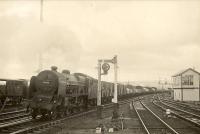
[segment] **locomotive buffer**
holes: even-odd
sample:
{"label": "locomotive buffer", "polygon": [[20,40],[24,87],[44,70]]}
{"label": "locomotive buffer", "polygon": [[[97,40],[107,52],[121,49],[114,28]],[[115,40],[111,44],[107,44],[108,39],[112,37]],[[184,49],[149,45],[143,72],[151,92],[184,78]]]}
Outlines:
{"label": "locomotive buffer", "polygon": [[[104,59],[98,60],[98,84],[97,99],[97,114],[98,118],[102,118],[102,108],[103,108],[101,104],[101,75],[105,75],[107,74],[109,69],[110,69],[110,65],[107,63],[111,63],[114,64],[114,99],[113,97],[112,101],[114,104],[114,111],[118,111],[119,106],[117,98],[117,55],[115,55],[113,59]],[[103,69],[103,73],[102,74],[101,69]],[[103,65],[100,64],[103,62]]]}

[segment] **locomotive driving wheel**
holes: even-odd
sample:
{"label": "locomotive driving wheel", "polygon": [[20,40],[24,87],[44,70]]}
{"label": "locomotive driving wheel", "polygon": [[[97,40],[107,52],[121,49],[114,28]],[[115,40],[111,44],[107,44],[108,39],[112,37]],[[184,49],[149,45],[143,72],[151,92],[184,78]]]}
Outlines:
{"label": "locomotive driving wheel", "polygon": [[32,109],[31,111],[31,115],[33,119],[36,119],[37,115],[37,110],[36,109]]}
{"label": "locomotive driving wheel", "polygon": [[59,113],[59,117],[63,118],[65,115],[65,111],[63,110],[62,109]]}

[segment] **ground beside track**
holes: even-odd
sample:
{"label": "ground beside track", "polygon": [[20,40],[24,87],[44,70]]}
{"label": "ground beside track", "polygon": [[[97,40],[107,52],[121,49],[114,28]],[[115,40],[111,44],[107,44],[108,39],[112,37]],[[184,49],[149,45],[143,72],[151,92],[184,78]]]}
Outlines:
{"label": "ground beside track", "polygon": [[[101,124],[104,124],[105,127],[108,131],[108,128],[112,126],[111,120],[113,109],[108,109],[110,110],[105,110],[103,113],[102,119],[98,119],[96,116],[96,113],[94,113],[84,117],[80,117],[75,119],[66,121],[63,125],[59,125],[58,127],[55,127],[45,132],[45,134],[94,134],[95,132],[95,128]],[[118,134],[133,134],[131,133],[138,134],[144,134],[144,130],[141,127],[141,125],[135,112],[130,106],[130,102],[126,104],[120,105],[119,110],[119,114],[123,113],[124,121],[124,129],[122,130],[116,131],[113,133]],[[104,132],[107,133],[109,132]]]}

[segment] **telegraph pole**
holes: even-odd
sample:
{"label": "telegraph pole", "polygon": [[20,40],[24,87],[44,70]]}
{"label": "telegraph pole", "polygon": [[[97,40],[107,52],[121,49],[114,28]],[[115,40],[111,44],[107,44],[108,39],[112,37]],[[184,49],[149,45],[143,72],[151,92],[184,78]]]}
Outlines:
{"label": "telegraph pole", "polygon": [[40,22],[43,22],[43,0],[40,0]]}

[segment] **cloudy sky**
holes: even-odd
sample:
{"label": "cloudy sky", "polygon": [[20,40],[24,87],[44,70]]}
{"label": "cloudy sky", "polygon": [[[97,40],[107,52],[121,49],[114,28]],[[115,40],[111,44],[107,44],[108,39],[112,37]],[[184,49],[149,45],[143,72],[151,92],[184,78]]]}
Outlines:
{"label": "cloudy sky", "polygon": [[[80,72],[88,74],[94,77],[97,77],[97,60],[104,58],[108,59],[113,57],[114,55],[118,55],[119,69],[119,81],[157,81],[160,79],[169,79],[173,74],[189,67],[193,67],[200,72],[200,1],[194,0],[178,0],[174,1],[168,0],[142,0],[144,1],[130,0],[125,1],[117,0],[88,0],[82,1],[60,0],[44,0],[43,7],[43,22],[40,22],[40,0],[25,1],[21,0],[0,0],[0,61],[1,67],[0,77],[5,78],[29,78],[35,74],[39,67],[39,55],[42,54],[42,65],[43,69],[49,69],[50,66],[54,65],[58,66],[59,70],[68,69],[72,72]],[[102,79],[112,81],[113,77],[113,70],[111,69],[109,75]]]}

